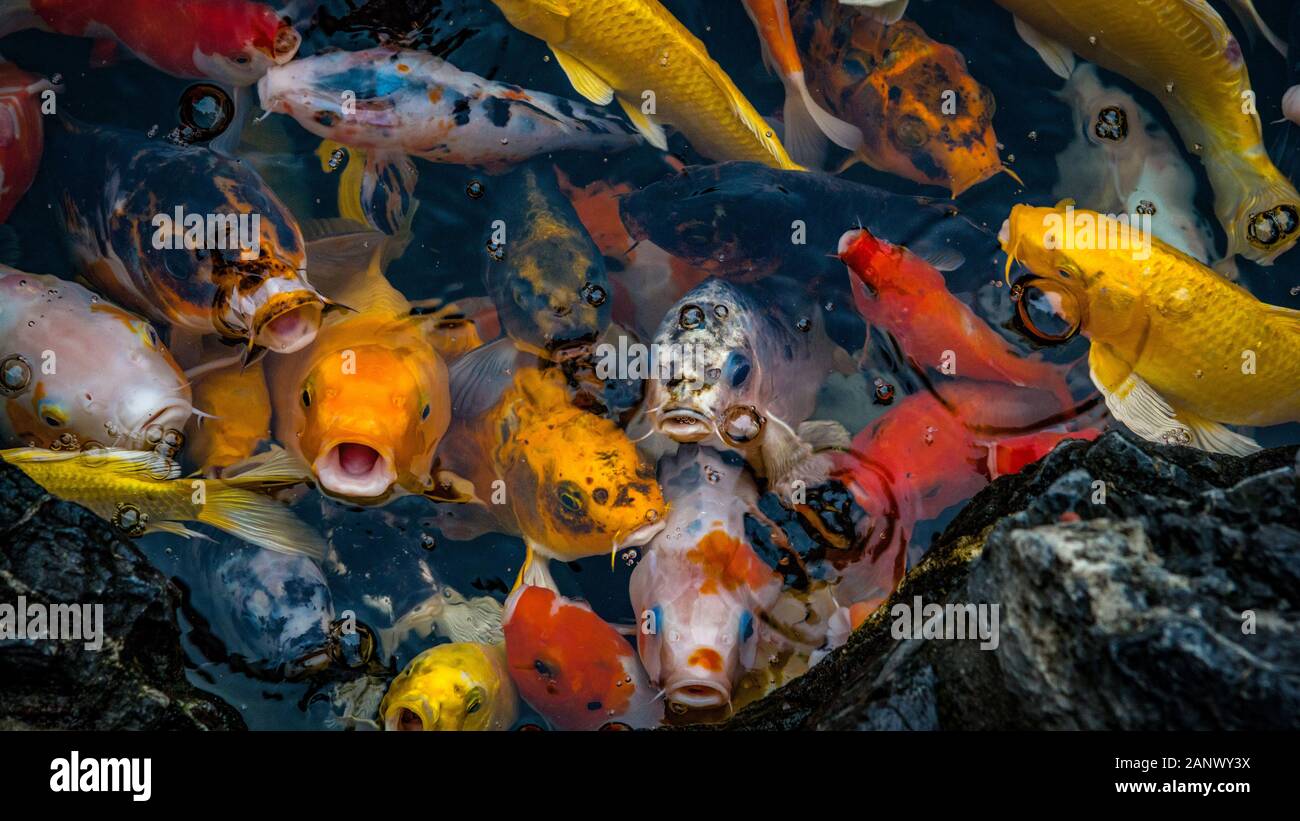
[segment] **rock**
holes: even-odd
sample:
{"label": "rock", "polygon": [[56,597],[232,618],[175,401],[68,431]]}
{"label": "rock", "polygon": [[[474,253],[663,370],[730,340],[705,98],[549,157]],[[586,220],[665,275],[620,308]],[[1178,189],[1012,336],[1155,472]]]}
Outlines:
{"label": "rock", "polygon": [[[1114,431],[1091,443],[1067,442],[1019,475],[999,479],[970,501],[889,600],[833,655],[802,677],[738,713],[724,728],[740,729],[1300,729],[1300,479],[1295,447],[1268,450],[1244,459],[1149,443]],[[920,596],[924,603],[999,605],[997,649],[981,650],[977,640],[895,640],[891,610]]]}
{"label": "rock", "polygon": [[82,641],[0,640],[0,729],[244,729],[240,713],[222,700],[191,685],[186,679],[176,609],[181,599],[178,589],[149,563],[142,553],[108,524],[85,509],[50,496],[18,470],[0,462],[0,604],[16,606],[21,595],[28,604],[102,604],[105,639],[99,651],[87,649]]}

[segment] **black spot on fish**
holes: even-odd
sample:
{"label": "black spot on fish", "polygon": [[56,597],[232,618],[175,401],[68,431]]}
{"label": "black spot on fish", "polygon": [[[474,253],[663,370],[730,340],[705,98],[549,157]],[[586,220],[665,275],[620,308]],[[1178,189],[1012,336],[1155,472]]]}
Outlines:
{"label": "black spot on fish", "polygon": [[470,104],[467,98],[462,97],[454,103],[453,107],[454,121],[457,126],[463,126],[468,124],[470,120]]}
{"label": "black spot on fish", "polygon": [[596,711],[601,709],[602,705],[600,701],[592,701],[587,704],[587,709],[590,711]]}
{"label": "black spot on fish", "polygon": [[556,105],[557,110],[563,115],[567,117],[572,117],[574,113],[571,103],[565,99],[560,99]]}
{"label": "black spot on fish", "polygon": [[505,127],[509,122],[511,115],[511,103],[498,98],[490,97],[484,101],[484,109],[491,123],[497,127]]}

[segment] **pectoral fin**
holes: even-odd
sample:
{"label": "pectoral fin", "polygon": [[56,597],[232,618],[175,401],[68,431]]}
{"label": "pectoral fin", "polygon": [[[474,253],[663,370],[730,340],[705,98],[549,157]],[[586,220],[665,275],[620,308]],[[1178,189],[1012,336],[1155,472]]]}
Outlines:
{"label": "pectoral fin", "polygon": [[662,151],[668,151],[667,138],[663,128],[649,119],[648,115],[644,114],[634,103],[618,98],[619,103],[624,112],[637,130],[651,145]]}
{"label": "pectoral fin", "polygon": [[1025,42],[1035,50],[1053,72],[1062,78],[1068,80],[1074,69],[1076,62],[1075,56],[1069,48],[1039,32],[1016,16],[1014,23],[1017,31]]}
{"label": "pectoral fin", "polygon": [[765,474],[775,492],[785,501],[789,501],[795,491],[819,485],[828,480],[832,464],[828,450],[848,448],[851,438],[842,425],[833,421],[810,421],[802,423],[797,435],[785,424],[773,424],[769,417],[769,426],[763,437],[761,452]]}
{"label": "pectoral fin", "polygon": [[1249,438],[1231,431],[1219,423],[1205,419],[1185,410],[1177,410],[1137,373],[1106,346],[1094,342],[1089,359],[1092,380],[1102,394],[1113,417],[1142,438],[1162,444],[1185,444],[1205,451],[1243,456],[1259,450],[1259,446]]}
{"label": "pectoral fin", "polygon": [[558,594],[558,588],[549,570],[549,557],[538,551],[531,540],[525,539],[526,549],[525,558],[513,588],[512,592],[522,587],[533,586],[545,588]]}
{"label": "pectoral fin", "polygon": [[559,64],[578,93],[596,105],[608,105],[614,98],[614,89],[605,81],[578,59],[558,49],[551,47]]}

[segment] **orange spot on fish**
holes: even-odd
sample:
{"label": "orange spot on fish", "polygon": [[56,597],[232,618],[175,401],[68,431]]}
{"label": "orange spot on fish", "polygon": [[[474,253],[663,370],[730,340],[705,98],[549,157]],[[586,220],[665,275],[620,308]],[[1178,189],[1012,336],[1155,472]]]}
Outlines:
{"label": "orange spot on fish", "polygon": [[706,577],[700,588],[700,594],[713,595],[723,590],[732,591],[742,586],[756,589],[762,586],[772,574],[772,570],[740,541],[721,530],[712,530],[701,539],[696,547],[687,552],[687,559],[700,566]]}
{"label": "orange spot on fish", "polygon": [[689,666],[697,666],[713,672],[722,672],[722,660],[719,654],[715,650],[708,648],[698,648],[692,653],[688,659]]}

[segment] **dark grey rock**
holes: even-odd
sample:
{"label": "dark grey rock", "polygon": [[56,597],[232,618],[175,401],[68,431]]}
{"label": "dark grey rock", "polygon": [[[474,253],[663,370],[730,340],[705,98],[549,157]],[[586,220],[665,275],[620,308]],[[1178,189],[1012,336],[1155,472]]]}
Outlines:
{"label": "dark grey rock", "polygon": [[243,729],[245,725],[237,711],[222,700],[191,685],[185,676],[176,611],[181,595],[175,586],[152,566],[135,546],[117,534],[113,527],[81,507],[50,496],[19,471],[0,462],[0,603],[16,605],[20,595],[28,602],[103,604],[105,641],[97,652],[76,641],[0,640],[0,729]]}
{"label": "dark grey rock", "polygon": [[[1124,433],[1110,433],[1092,443],[1068,442],[1019,475],[1000,479],[971,500],[892,597],[843,647],[812,671],[742,711],[725,726],[737,729],[1300,729],[1300,488],[1295,447],[1264,451],[1245,460],[1148,443]],[[1000,610],[999,646],[987,651],[971,640],[895,640],[889,609],[917,596],[927,603],[998,603]],[[1105,502],[1094,504],[1095,482],[1104,482]],[[1254,616],[1254,633],[1245,632],[1247,610]]]}

